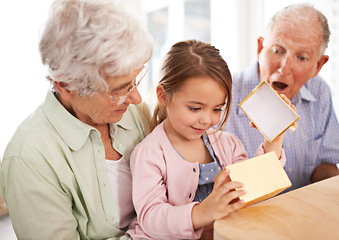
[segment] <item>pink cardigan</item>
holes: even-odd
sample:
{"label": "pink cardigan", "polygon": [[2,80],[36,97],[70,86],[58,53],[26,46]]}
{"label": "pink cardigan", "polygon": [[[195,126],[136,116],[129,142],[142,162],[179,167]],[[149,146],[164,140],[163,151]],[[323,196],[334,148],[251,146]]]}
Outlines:
{"label": "pink cardigan", "polygon": [[[194,231],[191,218],[191,212],[194,205],[199,203],[193,201],[198,184],[199,174],[199,166],[198,162],[192,163],[185,160],[179,155],[170,142],[161,123],[139,144],[135,148],[130,158],[133,183],[132,189],[133,197],[133,201],[137,214],[137,219],[130,226],[128,233],[135,239],[145,238],[150,239],[198,239],[203,231],[203,228]],[[247,159],[248,157],[244,147],[238,138],[232,134],[227,132],[219,132],[215,134],[208,134],[211,143],[215,153],[219,160],[222,167]],[[260,155],[264,153],[262,146],[260,146],[256,155]],[[286,160],[285,155],[282,154],[281,162],[283,166]],[[222,134],[218,140],[220,133]]]}

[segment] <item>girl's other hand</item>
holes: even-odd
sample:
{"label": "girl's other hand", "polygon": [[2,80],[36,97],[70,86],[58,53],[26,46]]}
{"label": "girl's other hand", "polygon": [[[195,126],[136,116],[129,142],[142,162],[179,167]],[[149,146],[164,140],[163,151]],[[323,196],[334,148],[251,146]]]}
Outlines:
{"label": "girl's other hand", "polygon": [[209,196],[199,204],[195,205],[192,210],[192,220],[193,226],[195,230],[208,225],[212,223],[216,220],[222,218],[226,216],[230,213],[243,207],[244,201],[239,199],[239,197],[247,193],[245,190],[236,190],[243,187],[243,183],[230,181],[229,176],[229,170],[225,169],[215,178],[214,182],[214,186],[213,190]]}
{"label": "girl's other hand", "polygon": [[291,103],[290,99],[289,99],[283,94],[279,94],[282,99],[295,111],[296,111],[296,107]]}

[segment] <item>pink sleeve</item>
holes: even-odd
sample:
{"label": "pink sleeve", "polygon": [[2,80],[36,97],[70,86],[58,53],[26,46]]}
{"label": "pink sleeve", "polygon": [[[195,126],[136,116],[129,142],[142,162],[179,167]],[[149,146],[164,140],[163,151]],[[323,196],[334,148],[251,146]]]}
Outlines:
{"label": "pink sleeve", "polygon": [[[223,167],[248,159],[248,155],[243,144],[242,143],[239,138],[238,138],[233,134],[229,132],[222,132],[221,136],[219,132],[212,134],[210,130],[209,137],[213,147]],[[282,154],[280,160],[281,165],[284,166],[286,162],[286,158],[284,150],[282,148]],[[261,144],[256,152],[255,156],[264,155],[264,150]]]}
{"label": "pink sleeve", "polygon": [[227,132],[220,132],[219,130],[219,132],[212,134],[209,131],[209,135],[210,141],[215,152],[215,153],[219,159],[222,166],[223,167],[248,159],[248,156],[246,151],[245,148],[241,142],[234,134]]}
{"label": "pink sleeve", "polygon": [[[282,166],[284,167],[286,163],[286,156],[283,148],[282,151],[280,159],[279,159]],[[263,144],[261,144],[257,150],[255,156],[263,155],[264,153]]]}
{"label": "pink sleeve", "polygon": [[137,236],[141,236],[145,233],[152,238],[157,239],[195,239],[200,237],[203,229],[199,229],[198,231],[194,231],[191,218],[191,211],[196,202],[194,202],[178,206],[174,206],[168,203],[166,184],[166,164],[163,158],[163,153],[149,147],[145,147],[139,144],[133,152],[130,159],[131,163],[131,168],[133,183],[133,201],[137,215],[137,222],[136,226],[133,230],[128,232],[133,238],[133,233]]}

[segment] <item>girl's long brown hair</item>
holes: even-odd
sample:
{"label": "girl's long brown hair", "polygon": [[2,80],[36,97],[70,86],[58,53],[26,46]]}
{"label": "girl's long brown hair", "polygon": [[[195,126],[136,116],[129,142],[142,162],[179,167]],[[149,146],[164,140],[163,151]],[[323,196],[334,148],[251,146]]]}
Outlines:
{"label": "girl's long brown hair", "polygon": [[[210,44],[195,40],[188,40],[186,41],[178,42],[171,47],[164,60],[161,70],[161,79],[159,83],[165,89],[166,96],[170,98],[177,89],[181,87],[185,80],[190,78],[206,76],[210,77],[219,83],[221,87],[225,90],[226,96],[226,106],[222,116],[222,121],[218,129],[224,128],[229,112],[231,104],[232,92],[232,78],[227,64],[221,56],[219,50]],[[151,131],[164,120],[167,118],[166,107],[162,106],[157,102],[156,104],[151,122]]]}

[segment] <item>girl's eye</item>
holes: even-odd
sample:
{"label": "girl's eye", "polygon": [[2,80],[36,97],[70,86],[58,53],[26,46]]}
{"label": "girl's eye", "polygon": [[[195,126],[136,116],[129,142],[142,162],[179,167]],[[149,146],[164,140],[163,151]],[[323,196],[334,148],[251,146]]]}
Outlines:
{"label": "girl's eye", "polygon": [[222,108],[218,109],[220,108],[212,110],[215,112],[220,112],[224,110]]}
{"label": "girl's eye", "polygon": [[201,109],[198,107],[190,107],[188,108],[192,111],[197,111]]}

